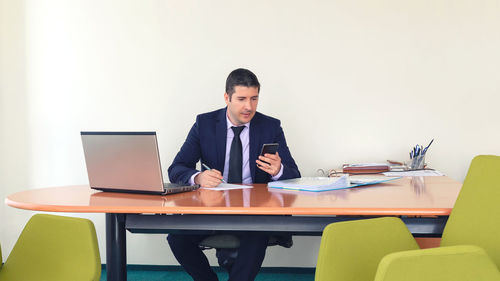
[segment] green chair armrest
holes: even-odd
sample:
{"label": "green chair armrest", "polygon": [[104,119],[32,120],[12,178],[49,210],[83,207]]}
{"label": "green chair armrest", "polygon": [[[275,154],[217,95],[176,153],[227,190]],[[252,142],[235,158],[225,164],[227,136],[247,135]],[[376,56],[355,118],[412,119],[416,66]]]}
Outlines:
{"label": "green chair armrest", "polygon": [[462,245],[456,246],[436,248],[421,250],[407,251],[390,254],[384,257],[380,263],[376,276],[375,281],[419,281],[423,280],[430,281],[500,281],[500,274],[496,266],[483,249],[476,246]]}
{"label": "green chair armrest", "polygon": [[359,281],[363,280],[370,281],[374,279],[377,267],[381,259],[387,254],[400,251],[419,249],[418,245],[405,225],[399,218],[391,217],[368,219],[335,223],[328,225],[324,230],[321,242],[318,258],[315,277],[315,281]]}

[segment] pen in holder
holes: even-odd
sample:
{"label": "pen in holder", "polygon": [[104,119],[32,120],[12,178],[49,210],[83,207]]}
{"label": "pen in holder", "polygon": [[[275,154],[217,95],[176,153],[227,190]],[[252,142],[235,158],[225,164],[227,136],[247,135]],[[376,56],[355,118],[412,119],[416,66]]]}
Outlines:
{"label": "pen in holder", "polygon": [[434,139],[432,139],[425,149],[423,146],[417,144],[410,152],[410,161],[408,165],[408,169],[411,170],[420,170],[425,168],[425,156],[428,150],[432,143],[433,143]]}
{"label": "pen in holder", "polygon": [[409,165],[409,169],[412,170],[417,170],[424,169],[425,165],[425,154],[417,156],[416,156],[411,159]]}

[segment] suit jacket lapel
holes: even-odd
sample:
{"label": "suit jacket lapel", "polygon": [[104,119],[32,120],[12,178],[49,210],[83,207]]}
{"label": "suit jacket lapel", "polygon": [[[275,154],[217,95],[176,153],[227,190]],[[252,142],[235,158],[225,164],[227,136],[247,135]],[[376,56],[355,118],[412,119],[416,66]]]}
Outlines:
{"label": "suit jacket lapel", "polygon": [[226,150],[227,130],[226,113],[227,108],[220,110],[216,124],[216,143],[217,167],[220,171],[222,174],[224,171],[225,158]]}
{"label": "suit jacket lapel", "polygon": [[256,162],[259,151],[258,152],[260,140],[259,138],[260,134],[260,129],[261,129],[259,120],[258,116],[258,112],[250,122],[250,134],[249,143],[250,147],[249,158],[249,164],[251,172],[252,182],[256,183],[255,182],[255,178]]}

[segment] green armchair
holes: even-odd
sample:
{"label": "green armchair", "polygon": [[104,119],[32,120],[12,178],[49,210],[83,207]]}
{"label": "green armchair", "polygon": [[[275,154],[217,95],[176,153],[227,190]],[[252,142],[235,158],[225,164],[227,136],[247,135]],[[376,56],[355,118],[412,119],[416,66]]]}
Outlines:
{"label": "green armchair", "polygon": [[94,224],[89,220],[80,218],[66,217],[43,214],[36,214],[29,220],[14,247],[0,270],[0,281],[24,281],[28,280],[47,281],[99,281],[101,272],[101,264]]}
{"label": "green armchair", "polygon": [[465,245],[453,246],[420,250],[406,251],[393,253],[386,256],[381,260],[375,277],[375,281],[419,281],[423,280],[428,281],[496,281],[500,280],[500,274],[496,266],[483,249],[476,246]]}
{"label": "green armchair", "polygon": [[[475,157],[472,162],[460,193],[444,230],[440,248],[421,250],[404,224],[399,218],[389,217],[337,223],[328,225],[323,232],[316,270],[315,281],[373,281],[377,274],[377,281],[388,280],[497,280],[500,263],[500,199],[500,156],[483,155]],[[444,272],[459,272],[467,269],[477,274],[479,268],[491,268],[487,261],[497,266],[492,274],[486,279],[482,279],[476,274],[474,279],[468,279],[466,274],[458,274],[463,279],[430,279],[426,277],[427,271],[436,273],[436,268]],[[446,259],[452,260],[455,254],[456,264],[460,264],[459,260],[470,260],[470,256],[476,255],[480,256],[481,266],[473,267],[463,267],[455,266]],[[390,268],[389,272],[394,272],[394,264],[402,269],[399,279],[384,279],[389,275],[381,272]],[[403,260],[410,260],[410,256],[415,265],[422,263],[417,270]],[[459,245],[475,245],[476,247],[455,247]],[[484,248],[484,252],[476,248]],[[429,265],[434,263],[434,268]],[[393,264],[389,268],[387,264]]]}

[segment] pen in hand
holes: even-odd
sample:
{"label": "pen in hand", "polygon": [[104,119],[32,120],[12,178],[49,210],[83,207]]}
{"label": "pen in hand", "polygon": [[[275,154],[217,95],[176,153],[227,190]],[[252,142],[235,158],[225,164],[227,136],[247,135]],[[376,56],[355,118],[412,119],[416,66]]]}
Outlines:
{"label": "pen in hand", "polygon": [[[212,169],[205,164],[203,163],[201,164],[205,169],[210,170]],[[226,182],[222,177],[221,181],[224,183],[226,183]]]}

